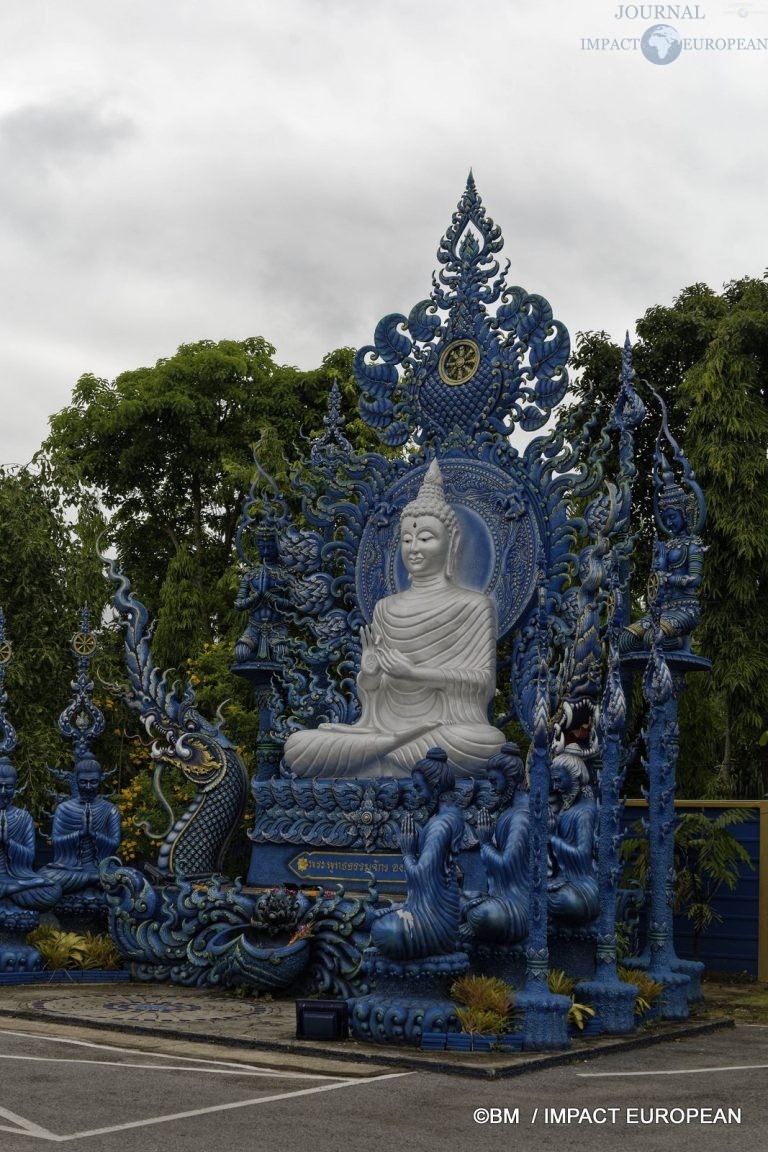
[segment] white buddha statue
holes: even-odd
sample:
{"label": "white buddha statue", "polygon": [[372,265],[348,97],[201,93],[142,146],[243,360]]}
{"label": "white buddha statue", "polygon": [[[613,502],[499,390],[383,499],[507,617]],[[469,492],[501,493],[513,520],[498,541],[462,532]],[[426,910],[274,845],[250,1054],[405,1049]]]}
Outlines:
{"label": "white buddha statue", "polygon": [[459,544],[459,524],[454,511],[445,499],[439,465],[434,460],[415,499],[404,508],[400,524],[401,553],[411,583],[408,590],[383,598],[376,604],[371,627],[361,629],[362,657],[357,686],[362,712],[357,724],[321,724],[319,729],[295,732],[286,740],[284,765],[297,776],[335,778],[406,777],[431,747],[443,747],[457,776],[481,775],[487,759],[499,751],[506,737],[488,723],[487,710],[495,690],[497,627],[495,605],[488,595],[455,584],[452,575]]}

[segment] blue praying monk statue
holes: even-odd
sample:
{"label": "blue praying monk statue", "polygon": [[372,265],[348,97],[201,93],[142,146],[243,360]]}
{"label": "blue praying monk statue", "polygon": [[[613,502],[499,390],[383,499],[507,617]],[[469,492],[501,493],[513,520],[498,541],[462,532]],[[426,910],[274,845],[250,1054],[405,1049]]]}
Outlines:
{"label": "blue praying monk statue", "polygon": [[583,924],[595,919],[599,910],[599,897],[596,865],[594,858],[594,837],[597,818],[597,805],[587,789],[582,787],[573,762],[575,758],[562,754],[554,756],[550,770],[550,813],[551,831],[549,844],[553,874],[549,877],[547,902],[549,914],[568,924]]}
{"label": "blue praying monk statue", "polygon": [[121,817],[117,807],[99,794],[103,774],[101,766],[93,757],[80,759],[73,772],[78,796],[60,801],[54,813],[52,831],[53,863],[41,869],[41,873],[59,884],[64,895],[79,893],[90,888],[101,894],[99,867],[103,860],[115,854],[121,841]]}
{"label": "blue praying monk statue", "polygon": [[0,758],[0,908],[7,910],[14,908],[42,910],[52,907],[61,895],[61,887],[53,880],[33,869],[35,850],[35,829],[32,817],[26,810],[13,805],[17,782],[17,773],[10,760],[4,756]]}

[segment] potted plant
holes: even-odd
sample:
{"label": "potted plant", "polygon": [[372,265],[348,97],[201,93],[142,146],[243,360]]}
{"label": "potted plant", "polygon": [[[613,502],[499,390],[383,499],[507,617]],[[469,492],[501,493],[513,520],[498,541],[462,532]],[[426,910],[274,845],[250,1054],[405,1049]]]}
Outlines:
{"label": "potted plant", "polygon": [[422,1037],[422,1048],[434,1050],[481,1051],[519,1049],[522,1044],[522,1033],[510,1033],[514,1002],[514,990],[500,978],[479,976],[464,976],[455,982],[451,990],[451,997],[462,1005],[456,1009],[456,1015],[461,1027],[461,1032],[425,1033]]}
{"label": "potted plant", "polygon": [[33,974],[34,979],[58,982],[64,980],[94,982],[110,982],[129,978],[129,972],[122,968],[122,960],[114,943],[109,935],[87,932],[83,934],[60,929],[51,924],[43,924],[27,935],[27,943],[36,949],[44,960],[45,968]]}

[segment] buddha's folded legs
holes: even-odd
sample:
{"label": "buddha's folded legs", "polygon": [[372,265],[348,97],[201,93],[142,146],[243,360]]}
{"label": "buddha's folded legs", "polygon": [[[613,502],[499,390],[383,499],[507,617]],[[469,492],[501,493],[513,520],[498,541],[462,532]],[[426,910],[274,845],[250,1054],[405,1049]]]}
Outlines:
{"label": "buddha's folded legs", "polygon": [[482,775],[488,758],[497,753],[504,739],[502,734],[490,726],[451,724],[432,724],[419,726],[404,732],[383,735],[349,726],[330,725],[326,728],[293,733],[286,744],[285,762],[290,771],[301,777],[330,778],[353,778],[379,776],[402,778],[409,776],[414,765],[425,756],[430,748],[437,746],[444,748],[457,775]]}

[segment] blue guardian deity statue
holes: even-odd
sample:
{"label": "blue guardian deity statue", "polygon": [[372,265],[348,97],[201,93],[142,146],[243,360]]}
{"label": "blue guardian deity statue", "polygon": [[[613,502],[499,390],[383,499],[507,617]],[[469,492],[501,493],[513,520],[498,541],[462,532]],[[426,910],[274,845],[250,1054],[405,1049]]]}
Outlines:
{"label": "blue guardian deity statue", "polygon": [[405,777],[434,744],[444,748],[457,776],[484,775],[485,763],[504,743],[504,734],[488,723],[488,707],[495,691],[497,626],[495,604],[488,595],[459,586],[453,577],[456,554],[460,546],[459,525],[455,512],[445,499],[439,466],[434,459],[415,499],[405,506],[400,521],[400,548],[411,586],[406,590],[383,598],[376,603],[371,627],[361,630],[362,659],[356,684],[363,712],[356,724],[321,724],[319,730],[294,732],[285,743],[284,765],[297,776],[342,778]]}
{"label": "blue guardian deity statue", "polygon": [[[698,594],[703,575],[704,547],[697,532],[704,518],[703,499],[698,485],[689,481],[690,493],[675,481],[674,474],[663,454],[657,451],[660,478],[655,497],[655,510],[658,533],[655,539],[649,590],[659,622],[664,650],[690,651],[690,636],[700,617]],[[620,638],[620,651],[624,653],[651,649],[655,632],[654,613],[650,611],[639,620],[625,628]]]}

